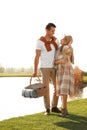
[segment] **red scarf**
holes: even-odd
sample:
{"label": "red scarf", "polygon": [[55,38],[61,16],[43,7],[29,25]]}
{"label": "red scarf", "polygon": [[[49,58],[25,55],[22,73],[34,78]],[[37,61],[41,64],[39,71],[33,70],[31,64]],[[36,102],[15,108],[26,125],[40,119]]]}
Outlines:
{"label": "red scarf", "polygon": [[42,41],[45,43],[45,48],[46,46],[47,51],[51,51],[52,50],[50,44],[53,44],[56,50],[57,48],[58,50],[58,46],[56,42],[55,43],[56,37],[53,36],[51,41],[47,41],[45,37],[43,36],[41,36],[40,39]]}

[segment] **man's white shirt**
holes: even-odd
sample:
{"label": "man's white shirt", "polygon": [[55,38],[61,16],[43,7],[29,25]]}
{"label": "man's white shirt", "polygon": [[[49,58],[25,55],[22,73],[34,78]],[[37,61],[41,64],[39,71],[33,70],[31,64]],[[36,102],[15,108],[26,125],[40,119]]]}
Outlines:
{"label": "man's white shirt", "polygon": [[[36,50],[41,50],[40,63],[40,68],[53,68],[54,66],[54,58],[55,52],[55,48],[53,44],[50,44],[52,50],[48,51],[46,50],[45,43],[43,41],[39,40],[37,40],[36,46]],[[59,47],[59,42],[57,38],[56,41],[56,42],[58,45]]]}

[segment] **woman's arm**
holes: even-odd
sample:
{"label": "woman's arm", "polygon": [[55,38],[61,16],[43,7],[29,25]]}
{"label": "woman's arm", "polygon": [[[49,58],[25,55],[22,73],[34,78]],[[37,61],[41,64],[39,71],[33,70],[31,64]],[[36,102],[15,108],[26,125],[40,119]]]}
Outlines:
{"label": "woman's arm", "polygon": [[65,62],[64,58],[57,60],[54,61],[54,63],[55,65],[60,64],[64,64]]}

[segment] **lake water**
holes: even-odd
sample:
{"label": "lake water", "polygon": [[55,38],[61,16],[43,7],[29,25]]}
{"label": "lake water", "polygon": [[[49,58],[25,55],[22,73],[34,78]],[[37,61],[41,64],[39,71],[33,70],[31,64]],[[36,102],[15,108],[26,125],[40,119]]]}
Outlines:
{"label": "lake water", "polygon": [[[7,77],[5,78],[0,78],[0,120],[8,119],[9,118],[21,116],[26,115],[32,114],[44,111],[45,110],[43,101],[43,97],[37,98],[24,98],[22,95],[22,89],[29,84],[29,78],[27,77],[14,77],[16,78],[12,77],[8,78]],[[82,97],[85,98],[87,98],[87,86],[83,91]],[[52,100],[52,89],[53,91],[52,85],[50,85],[51,91],[50,90],[51,98]],[[61,105],[61,100],[59,99],[58,107],[59,106]]]}

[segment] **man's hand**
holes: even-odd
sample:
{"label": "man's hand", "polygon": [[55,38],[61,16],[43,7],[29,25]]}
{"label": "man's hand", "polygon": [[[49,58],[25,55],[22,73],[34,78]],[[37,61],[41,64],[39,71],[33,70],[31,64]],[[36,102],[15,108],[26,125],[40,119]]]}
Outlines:
{"label": "man's hand", "polygon": [[32,77],[37,77],[37,73],[35,71],[32,75]]}

